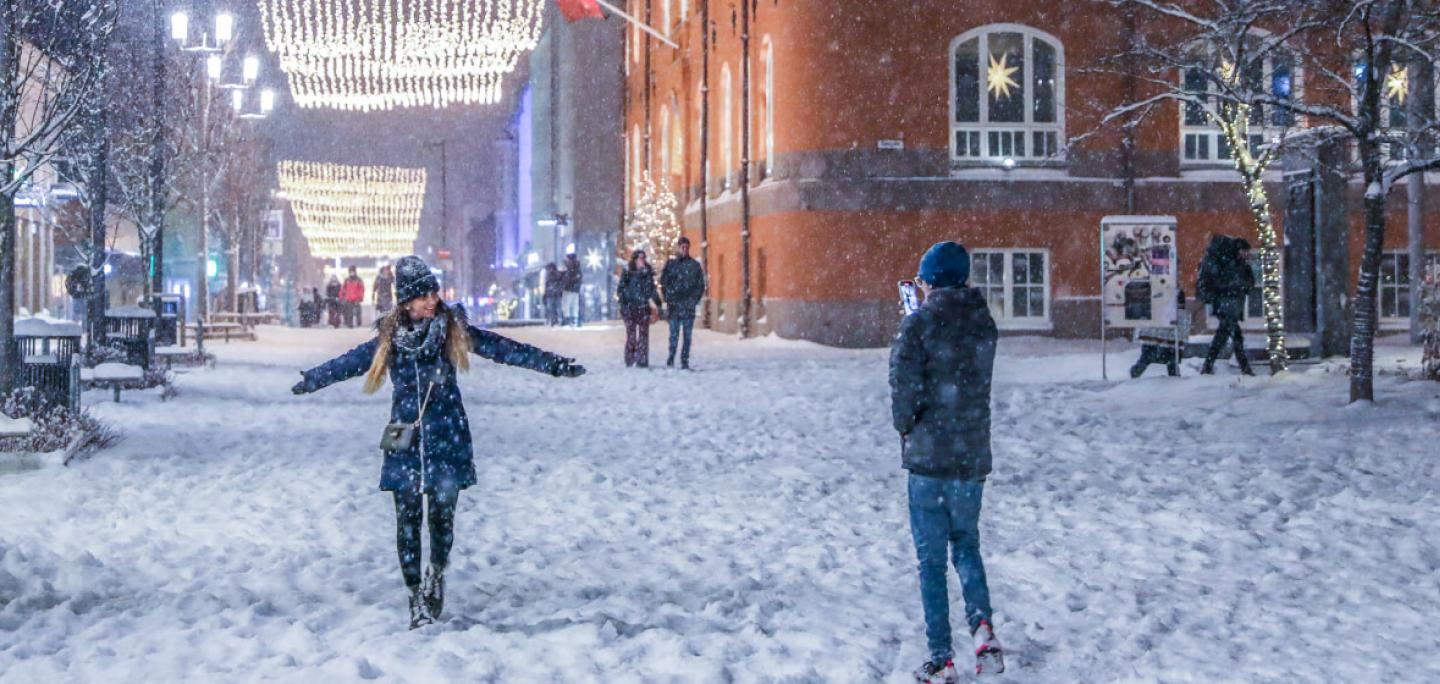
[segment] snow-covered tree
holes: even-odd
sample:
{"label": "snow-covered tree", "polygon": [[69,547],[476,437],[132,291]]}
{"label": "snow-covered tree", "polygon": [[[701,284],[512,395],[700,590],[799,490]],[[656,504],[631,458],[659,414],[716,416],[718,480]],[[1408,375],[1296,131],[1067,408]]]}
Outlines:
{"label": "snow-covered tree", "polygon": [[1432,274],[1421,287],[1420,294],[1421,308],[1419,318],[1423,326],[1423,373],[1429,379],[1440,381],[1440,280]]}
{"label": "snow-covered tree", "polygon": [[0,3],[0,367],[0,396],[12,391],[18,363],[14,334],[15,226],[14,198],[36,170],[61,152],[62,135],[76,125],[100,80],[106,60],[106,46],[116,24],[116,0],[5,0]]}
{"label": "snow-covered tree", "polygon": [[[1327,0],[1218,0],[1200,4],[1162,0],[1099,0],[1137,13],[1170,30],[1155,32],[1154,46],[1141,41],[1137,53],[1150,59],[1157,70],[1140,72],[1140,80],[1161,91],[1148,98],[1139,96],[1122,111],[1111,113],[1116,120],[1138,115],[1164,100],[1185,100],[1183,74],[1200,73],[1209,82],[1214,111],[1224,117],[1227,104],[1253,124],[1254,112],[1287,113],[1298,125],[1277,138],[1282,145],[1304,138],[1310,143],[1343,142],[1354,150],[1354,165],[1344,171],[1364,181],[1364,237],[1351,324],[1350,401],[1373,401],[1373,351],[1378,322],[1378,286],[1389,196],[1396,183],[1413,174],[1440,167],[1440,125],[1433,107],[1405,107],[1406,94],[1433,94],[1437,60],[1440,56],[1440,7],[1426,0],[1366,0],[1358,3]],[[1281,50],[1291,59],[1294,73],[1305,75],[1298,92],[1276,88],[1273,79],[1259,88],[1227,89],[1226,82],[1244,85],[1259,56]],[[1221,61],[1204,70],[1182,71],[1189,65],[1170,43],[1186,44],[1195,40],[1212,44]],[[1257,209],[1257,194],[1249,193],[1253,214],[1269,216]],[[1258,156],[1250,161],[1261,161],[1266,150],[1262,139]],[[1167,60],[1171,76],[1159,77]]]}
{"label": "snow-covered tree", "polygon": [[[641,195],[634,208],[627,234],[629,250],[642,249],[646,251],[652,263],[662,263],[672,251],[681,234],[677,213],[678,202],[674,193],[670,191],[664,182],[656,183],[647,170],[642,177]],[[628,253],[622,256],[628,259]]]}
{"label": "snow-covered tree", "polygon": [[1263,175],[1278,159],[1296,118],[1287,109],[1263,103],[1264,98],[1291,96],[1293,73],[1276,76],[1277,63],[1294,69],[1294,40],[1315,26],[1307,20],[1295,21],[1295,0],[1238,0],[1213,3],[1190,10],[1158,0],[1104,0],[1129,16],[1130,21],[1173,26],[1172,32],[1133,31],[1133,40],[1104,61],[1103,68],[1140,82],[1134,98],[1105,114],[1104,123],[1132,127],[1165,105],[1179,106],[1187,119],[1208,120],[1222,132],[1225,150],[1238,173],[1259,240],[1262,292],[1267,331],[1267,353],[1272,374],[1284,370],[1288,362],[1281,291],[1280,246]]}

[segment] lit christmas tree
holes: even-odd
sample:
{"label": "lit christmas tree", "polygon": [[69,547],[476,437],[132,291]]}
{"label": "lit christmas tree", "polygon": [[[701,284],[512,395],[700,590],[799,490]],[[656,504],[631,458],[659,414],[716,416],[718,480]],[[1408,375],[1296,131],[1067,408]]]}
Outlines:
{"label": "lit christmas tree", "polygon": [[662,263],[673,250],[675,243],[682,234],[677,218],[677,198],[664,183],[656,184],[647,171],[642,178],[641,195],[635,206],[627,233],[627,243],[630,249],[621,257],[628,261],[630,251],[641,249],[645,251],[651,264]]}

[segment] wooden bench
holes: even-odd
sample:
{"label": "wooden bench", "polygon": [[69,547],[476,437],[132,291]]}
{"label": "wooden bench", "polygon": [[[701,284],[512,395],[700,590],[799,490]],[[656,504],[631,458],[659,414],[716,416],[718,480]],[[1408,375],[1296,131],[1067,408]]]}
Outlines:
{"label": "wooden bench", "polygon": [[[233,338],[254,341],[257,337],[254,331],[239,323],[225,322],[208,323],[203,326],[204,334],[204,339],[224,339],[227,343]],[[186,326],[191,333],[198,338],[200,325],[191,323]]]}
{"label": "wooden bench", "polygon": [[120,393],[122,389],[135,389],[140,387],[144,380],[144,370],[138,366],[118,363],[102,363],[91,369],[81,369],[81,382],[92,387],[113,390],[115,403],[120,402]]}

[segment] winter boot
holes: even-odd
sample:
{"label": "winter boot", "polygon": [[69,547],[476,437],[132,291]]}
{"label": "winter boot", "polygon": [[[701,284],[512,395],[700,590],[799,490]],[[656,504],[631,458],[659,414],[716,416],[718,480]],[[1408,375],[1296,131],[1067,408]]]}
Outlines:
{"label": "winter boot", "polygon": [[915,680],[923,684],[956,684],[959,680],[957,672],[951,660],[947,659],[943,661],[927,661],[914,671]]}
{"label": "winter boot", "polygon": [[993,629],[988,620],[982,619],[972,635],[975,647],[977,675],[982,674],[996,674],[1005,672],[1001,645],[994,635]]}
{"label": "winter boot", "polygon": [[1237,352],[1236,357],[1241,373],[1247,376],[1254,376],[1255,374],[1248,358],[1244,352]]}
{"label": "winter boot", "polygon": [[675,364],[674,356],[672,355],[667,358],[666,364],[667,368],[673,368]]}
{"label": "winter boot", "polygon": [[422,583],[421,593],[429,616],[433,619],[438,620],[442,614],[444,599],[444,588],[445,584],[443,568],[436,569],[434,565],[427,567],[425,577]]}
{"label": "winter boot", "polygon": [[434,620],[430,614],[423,596],[420,590],[415,589],[410,591],[409,598],[409,611],[410,619],[409,628],[412,630],[435,623]]}
{"label": "winter boot", "polygon": [[1202,366],[1199,374],[1206,375],[1214,375],[1214,358],[1207,357]]}

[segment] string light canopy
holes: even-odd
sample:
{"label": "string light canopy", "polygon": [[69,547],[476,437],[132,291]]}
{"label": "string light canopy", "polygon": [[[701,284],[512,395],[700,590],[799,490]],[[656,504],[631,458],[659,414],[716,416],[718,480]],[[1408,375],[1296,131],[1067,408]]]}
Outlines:
{"label": "string light canopy", "polygon": [[279,167],[280,195],[290,201],[297,225],[309,243],[311,254],[318,258],[375,257],[397,257],[411,254],[418,234],[426,184],[426,169],[379,166],[355,166],[303,161],[281,161]]}
{"label": "string light canopy", "polygon": [[267,46],[277,55],[281,69],[288,75],[294,102],[302,108],[326,108],[353,111],[379,111],[404,108],[496,103],[501,99],[502,78],[514,70],[521,55],[537,45],[542,29],[544,0],[260,0],[261,14]]}

